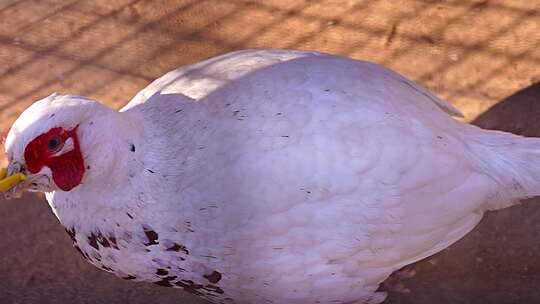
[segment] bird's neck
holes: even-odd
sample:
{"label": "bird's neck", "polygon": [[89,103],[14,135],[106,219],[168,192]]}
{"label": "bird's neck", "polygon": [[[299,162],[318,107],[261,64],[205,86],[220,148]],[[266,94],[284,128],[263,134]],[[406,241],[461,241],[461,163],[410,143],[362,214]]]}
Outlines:
{"label": "bird's neck", "polygon": [[126,113],[112,111],[106,115],[96,118],[92,125],[87,126],[82,132],[81,137],[85,137],[80,141],[84,143],[82,150],[84,154],[87,173],[81,185],[84,188],[108,189],[126,183],[129,178],[130,174],[132,175],[139,165],[140,156],[143,151],[143,131],[142,126]]}

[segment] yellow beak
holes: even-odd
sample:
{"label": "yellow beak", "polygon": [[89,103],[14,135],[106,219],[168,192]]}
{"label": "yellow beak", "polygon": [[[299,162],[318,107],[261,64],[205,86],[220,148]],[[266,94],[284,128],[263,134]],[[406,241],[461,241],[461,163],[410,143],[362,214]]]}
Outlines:
{"label": "yellow beak", "polygon": [[10,176],[7,176],[7,170],[6,168],[2,168],[1,170],[0,168],[0,192],[5,192],[9,190],[18,184],[26,179],[26,175],[22,173],[17,173]]}

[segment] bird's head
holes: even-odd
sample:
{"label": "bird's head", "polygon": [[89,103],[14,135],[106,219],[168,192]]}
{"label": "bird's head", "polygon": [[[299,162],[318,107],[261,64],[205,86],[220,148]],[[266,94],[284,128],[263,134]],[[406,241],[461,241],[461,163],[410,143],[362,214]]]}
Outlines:
{"label": "bird's head", "polygon": [[4,177],[0,181],[0,191],[5,192],[7,197],[20,193],[24,190],[45,192],[58,191],[70,191],[82,183],[88,170],[92,151],[97,147],[92,147],[100,136],[95,132],[91,132],[93,123],[113,111],[96,102],[80,96],[60,95],[54,94],[36,102],[22,113],[12,126],[5,140],[5,148],[9,163],[8,169],[4,171]]}

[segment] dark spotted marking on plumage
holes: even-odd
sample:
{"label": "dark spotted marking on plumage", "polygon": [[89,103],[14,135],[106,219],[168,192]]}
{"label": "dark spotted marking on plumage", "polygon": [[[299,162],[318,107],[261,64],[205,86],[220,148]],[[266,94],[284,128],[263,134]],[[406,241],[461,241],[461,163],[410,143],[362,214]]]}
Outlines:
{"label": "dark spotted marking on plumage", "polygon": [[143,230],[148,240],[148,242],[144,245],[148,246],[155,245],[159,244],[157,243],[159,236],[155,231],[148,227],[143,227]]}
{"label": "dark spotted marking on plumage", "polygon": [[214,285],[209,284],[204,287],[204,290],[206,290],[210,292],[214,292],[220,294],[224,294],[224,290],[219,287]]}
{"label": "dark spotted marking on plumage", "polygon": [[197,295],[201,295],[201,293],[197,290],[203,288],[203,285],[197,284],[190,280],[181,280],[174,283],[177,286],[182,287],[184,291]]}
{"label": "dark spotted marking on plumage", "polygon": [[78,245],[75,244],[73,245],[75,249],[79,252],[84,259],[88,260],[89,258],[87,257],[87,253],[85,256],[85,252],[82,251]]}
{"label": "dark spotted marking on plumage", "polygon": [[205,274],[203,277],[207,279],[210,283],[216,284],[217,283],[221,280],[222,276],[220,272],[214,271],[210,274]]}
{"label": "dark spotted marking on plumage", "polygon": [[161,286],[167,287],[171,287],[175,286],[170,282],[174,280],[178,277],[176,276],[170,276],[163,278],[159,281],[154,282],[154,284]]}
{"label": "dark spotted marking on plumage", "polygon": [[183,111],[183,109],[179,109],[175,111],[175,113],[179,113]]}
{"label": "dark spotted marking on plumage", "polygon": [[156,172],[150,169],[147,169],[147,171],[153,174],[154,173]]}
{"label": "dark spotted marking on plumage", "polygon": [[97,236],[92,232],[90,235],[90,236],[87,237],[89,245],[97,250],[99,250],[99,248],[97,240]]}
{"label": "dark spotted marking on plumage", "polygon": [[76,238],[76,232],[74,227],[73,227],[69,229],[66,228],[65,230],[68,234],[73,242],[76,243],[77,243]]}
{"label": "dark spotted marking on plumage", "polygon": [[177,252],[181,251],[187,255],[189,254],[189,252],[187,248],[183,245],[177,244],[179,243],[175,243],[170,247],[165,250],[168,251],[173,251]]}
{"label": "dark spotted marking on plumage", "polygon": [[102,265],[101,268],[106,271],[109,272],[113,272],[114,270],[112,268]]}
{"label": "dark spotted marking on plumage", "polygon": [[134,144],[130,144],[130,150],[131,152],[135,152],[136,150],[135,145]]}
{"label": "dark spotted marking on plumage", "polygon": [[173,286],[169,281],[161,280],[159,281],[154,282],[154,284],[165,287],[173,287]]}
{"label": "dark spotted marking on plumage", "polygon": [[91,169],[90,165],[87,165],[86,169],[89,170]]}
{"label": "dark spotted marking on plumage", "polygon": [[[108,238],[111,244],[112,248],[119,250],[119,248],[117,244],[116,238],[113,236],[109,236],[109,238]],[[119,227],[118,223],[117,224]]]}
{"label": "dark spotted marking on plumage", "polygon": [[130,219],[134,219],[132,215],[130,213],[126,213],[126,214]]}
{"label": "dark spotted marking on plumage", "polygon": [[159,276],[164,276],[168,274],[168,271],[164,269],[160,268],[156,270],[156,274]]}
{"label": "dark spotted marking on plumage", "polygon": [[191,222],[187,221],[185,222],[186,228],[184,229],[188,232],[195,232],[192,228]]}
{"label": "dark spotted marking on plumage", "polygon": [[52,113],[49,117],[49,118],[53,118],[55,115],[55,113]]}
{"label": "dark spotted marking on plumage", "polygon": [[127,280],[131,280],[136,279],[136,277],[131,275],[126,276],[128,277],[122,277],[122,279]]}
{"label": "dark spotted marking on plumage", "polygon": [[95,252],[91,252],[91,255],[94,260],[101,262],[102,258],[100,254],[98,252],[94,251]]}
{"label": "dark spotted marking on plumage", "polygon": [[117,245],[116,238],[113,236],[106,237],[99,231],[95,233],[93,232],[88,236],[88,240],[89,244],[97,250],[99,250],[99,245],[101,245],[101,247],[108,248],[113,247],[111,248],[120,249]]}
{"label": "dark spotted marking on plumage", "polygon": [[98,242],[102,247],[107,248],[111,247],[111,245],[107,238],[104,237],[101,232],[98,232],[97,236],[97,240]]}

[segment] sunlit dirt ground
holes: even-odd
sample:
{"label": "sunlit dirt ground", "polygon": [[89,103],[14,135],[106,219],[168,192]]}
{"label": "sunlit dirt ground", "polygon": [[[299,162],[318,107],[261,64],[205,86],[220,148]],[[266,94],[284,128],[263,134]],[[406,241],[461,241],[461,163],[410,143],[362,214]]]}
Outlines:
{"label": "sunlit dirt ground", "polygon": [[[271,0],[267,1],[232,0],[228,1],[206,0],[163,1],[121,0],[76,1],[66,0],[0,0],[0,130],[7,130],[16,117],[35,100],[54,92],[86,95],[116,108],[120,107],[149,82],[171,69],[229,51],[247,48],[288,48],[318,50],[381,63],[424,85],[462,110],[467,120],[482,126],[540,137],[540,4],[539,0],[511,1],[374,1]],[[205,303],[179,291],[151,285],[125,282],[90,266],[73,249],[67,235],[41,197],[27,195],[22,200],[0,201],[0,303]],[[403,283],[411,292],[403,294],[392,293],[388,303],[540,303],[540,200],[534,199],[527,204],[487,215],[481,224],[465,238],[441,253],[414,265],[417,275]]]}

